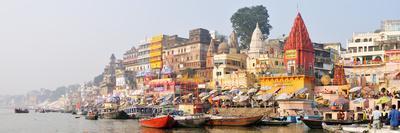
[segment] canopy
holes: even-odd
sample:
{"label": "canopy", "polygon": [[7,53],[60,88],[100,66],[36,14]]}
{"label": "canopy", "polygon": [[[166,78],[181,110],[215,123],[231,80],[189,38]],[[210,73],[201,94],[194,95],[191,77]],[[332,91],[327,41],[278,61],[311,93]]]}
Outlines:
{"label": "canopy", "polygon": [[251,89],[247,92],[248,94],[257,92],[258,90],[254,88]]}
{"label": "canopy", "polygon": [[275,100],[280,100],[289,99],[292,97],[290,95],[286,93],[283,93],[275,97]]}
{"label": "canopy", "polygon": [[233,89],[228,92],[235,94],[237,94],[241,91],[238,89]]}
{"label": "canopy", "polygon": [[249,99],[249,96],[239,96],[240,100],[239,98],[239,102],[243,102]]}
{"label": "canopy", "polygon": [[231,96],[225,95],[221,95],[223,96],[219,96],[219,99],[224,100],[231,100],[233,98]]}
{"label": "canopy", "polygon": [[349,103],[349,100],[342,97],[339,98],[335,100],[334,100],[333,104],[336,105],[344,105]]}
{"label": "canopy", "polygon": [[264,86],[259,89],[265,91],[272,89],[272,87],[270,86]]}
{"label": "canopy", "polygon": [[217,90],[213,90],[209,92],[209,94],[213,94],[217,92]]}
{"label": "canopy", "polygon": [[355,87],[351,89],[350,88],[349,92],[356,92],[361,90],[363,88],[361,87]]}
{"label": "canopy", "polygon": [[258,100],[267,101],[274,95],[270,94],[265,94],[257,96],[257,98],[256,99]]}
{"label": "canopy", "polygon": [[390,102],[391,100],[389,97],[385,96],[380,98],[376,101],[377,103],[378,104],[382,104]]}
{"label": "canopy", "polygon": [[220,97],[218,96],[214,97],[211,99],[214,101],[220,100]]}
{"label": "canopy", "polygon": [[209,95],[209,93],[207,92],[203,92],[199,94],[199,97],[203,97]]}
{"label": "canopy", "polygon": [[307,88],[303,88],[298,90],[294,93],[297,95],[301,94],[306,93],[308,89]]}
{"label": "canopy", "polygon": [[362,103],[366,101],[367,100],[362,98],[358,98],[356,99],[351,102],[355,103],[359,104],[357,103]]}

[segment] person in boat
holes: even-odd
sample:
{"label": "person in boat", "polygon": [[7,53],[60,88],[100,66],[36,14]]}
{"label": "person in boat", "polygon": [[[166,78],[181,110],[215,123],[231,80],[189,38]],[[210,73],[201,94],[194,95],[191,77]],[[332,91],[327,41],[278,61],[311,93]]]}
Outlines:
{"label": "person in boat", "polygon": [[372,118],[371,116],[372,125],[374,128],[379,129],[381,128],[381,119],[382,115],[380,111],[379,110],[379,106],[375,106],[375,110],[373,111],[372,112]]}
{"label": "person in boat", "polygon": [[392,105],[392,108],[390,112],[389,113],[389,117],[388,117],[390,124],[391,131],[392,130],[398,130],[399,123],[400,113],[397,109],[396,111],[396,105]]}

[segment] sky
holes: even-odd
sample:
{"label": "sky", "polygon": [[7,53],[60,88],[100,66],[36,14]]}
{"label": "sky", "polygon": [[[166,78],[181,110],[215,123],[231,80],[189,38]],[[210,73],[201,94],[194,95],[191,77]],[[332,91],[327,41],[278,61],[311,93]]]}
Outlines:
{"label": "sky", "polygon": [[312,42],[342,42],[345,46],[346,40],[350,39],[353,32],[371,32],[379,28],[381,20],[392,19],[400,19],[400,0],[312,0],[141,0],[12,0],[0,0],[0,94],[23,94],[28,91],[42,88],[53,89],[59,86],[85,82],[91,80],[102,72],[112,53],[116,54],[117,58],[122,58],[123,53],[141,40],[158,34],[177,35],[188,38],[188,30],[198,28],[205,28],[209,30],[215,30],[222,34],[228,35],[232,30],[230,20],[231,15],[240,8],[248,6],[264,5],[270,13],[270,23],[273,27],[269,38],[279,37],[283,34],[288,34],[298,10],[300,11],[308,29]]}

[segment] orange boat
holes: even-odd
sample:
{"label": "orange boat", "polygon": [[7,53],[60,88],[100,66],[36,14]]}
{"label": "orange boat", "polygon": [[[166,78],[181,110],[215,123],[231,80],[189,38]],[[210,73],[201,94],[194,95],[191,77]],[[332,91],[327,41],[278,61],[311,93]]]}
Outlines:
{"label": "orange boat", "polygon": [[175,124],[175,120],[169,115],[165,115],[167,116],[160,116],[152,118],[146,119],[142,119],[138,122],[142,125],[141,126],[145,127],[156,128],[170,128]]}
{"label": "orange boat", "polygon": [[235,116],[231,117],[221,116],[211,116],[210,120],[206,123],[207,125],[214,126],[248,126],[256,123],[262,119],[263,117],[264,116],[246,117],[239,117]]}

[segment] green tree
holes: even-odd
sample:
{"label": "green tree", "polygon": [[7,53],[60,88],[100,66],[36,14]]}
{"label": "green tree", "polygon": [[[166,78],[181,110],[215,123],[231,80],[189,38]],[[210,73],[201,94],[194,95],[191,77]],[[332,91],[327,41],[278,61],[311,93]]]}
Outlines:
{"label": "green tree", "polygon": [[249,48],[249,46],[251,39],[252,34],[255,28],[257,23],[259,24],[260,28],[264,35],[264,37],[266,37],[270,34],[270,30],[272,27],[269,23],[269,19],[268,10],[262,5],[256,5],[258,6],[246,7],[242,8],[238,10],[232,15],[231,20],[232,26],[234,30],[237,34],[239,38],[240,42],[240,47],[241,49],[245,49]]}

